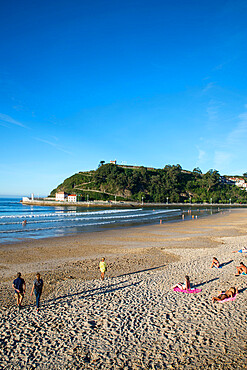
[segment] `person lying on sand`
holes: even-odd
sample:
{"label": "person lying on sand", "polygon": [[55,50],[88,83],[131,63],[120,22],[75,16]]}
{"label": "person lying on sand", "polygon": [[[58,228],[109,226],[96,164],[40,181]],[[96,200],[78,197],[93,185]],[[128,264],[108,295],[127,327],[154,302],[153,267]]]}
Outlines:
{"label": "person lying on sand", "polygon": [[234,287],[231,287],[230,289],[224,292],[222,292],[217,296],[219,297],[213,297],[212,300],[213,303],[217,301],[224,301],[225,299],[234,297],[238,292],[238,289]]}
{"label": "person lying on sand", "polygon": [[212,260],[211,268],[213,268],[214,267],[219,268],[220,264],[217,258],[215,257],[213,257],[213,262]]}
{"label": "person lying on sand", "polygon": [[236,251],[232,251],[232,253],[247,253],[247,248],[244,248]]}
{"label": "person lying on sand", "polygon": [[189,290],[191,288],[190,279],[189,281],[189,276],[186,275],[185,278],[185,282],[183,283],[178,283],[172,287],[172,289],[177,288],[177,287],[182,290]]}
{"label": "person lying on sand", "polygon": [[235,276],[243,275],[247,275],[247,268],[242,261],[241,263],[240,261],[240,266],[236,266],[237,270],[237,274]]}

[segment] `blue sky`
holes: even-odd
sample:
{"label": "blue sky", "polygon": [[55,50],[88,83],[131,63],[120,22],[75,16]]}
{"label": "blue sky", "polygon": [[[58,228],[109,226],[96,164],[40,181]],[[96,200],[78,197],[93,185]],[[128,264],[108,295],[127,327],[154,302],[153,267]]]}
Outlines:
{"label": "blue sky", "polygon": [[46,195],[67,177],[79,171],[95,169],[101,160],[117,159],[118,163],[136,164],[161,168],[168,164],[179,164],[188,171],[199,166],[203,172],[215,168],[222,174],[241,174],[247,171],[247,83],[246,72],[247,50],[247,1],[199,1],[133,0],[129,1],[79,0],[20,1],[10,0],[0,3],[0,155],[0,194],[37,195]]}

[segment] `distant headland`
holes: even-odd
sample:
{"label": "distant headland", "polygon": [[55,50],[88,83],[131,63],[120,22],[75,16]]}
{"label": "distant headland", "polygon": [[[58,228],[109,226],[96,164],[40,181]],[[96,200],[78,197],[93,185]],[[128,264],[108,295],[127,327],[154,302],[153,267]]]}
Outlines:
{"label": "distant headland", "polygon": [[175,165],[167,165],[161,169],[157,169],[150,167],[136,166],[117,164],[116,160],[109,163],[101,161],[97,169],[89,171],[81,171],[64,180],[62,184],[53,189],[48,197],[37,200],[32,196],[31,198],[24,197],[22,202],[43,205],[76,205],[87,206],[91,205],[98,206],[106,205],[111,206],[115,205],[130,206],[147,206],[175,204],[195,204],[242,205],[247,203],[247,172],[241,176],[237,175],[233,176],[227,175],[222,176],[217,170],[210,170],[204,173],[197,167],[192,171],[184,170],[179,164]]}

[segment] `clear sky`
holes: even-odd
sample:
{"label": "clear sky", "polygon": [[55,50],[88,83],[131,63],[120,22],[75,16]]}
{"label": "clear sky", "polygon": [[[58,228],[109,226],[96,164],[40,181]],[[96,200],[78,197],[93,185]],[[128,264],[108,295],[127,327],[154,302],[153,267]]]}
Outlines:
{"label": "clear sky", "polygon": [[161,168],[168,164],[179,164],[185,169],[192,170],[197,166],[204,172],[214,168],[222,174],[242,174],[247,171],[247,0],[221,0],[169,0],[69,0],[9,0],[0,2],[0,155],[0,194],[46,195],[66,178],[78,171],[95,169],[101,160],[109,161],[115,159],[120,163],[134,164]]}

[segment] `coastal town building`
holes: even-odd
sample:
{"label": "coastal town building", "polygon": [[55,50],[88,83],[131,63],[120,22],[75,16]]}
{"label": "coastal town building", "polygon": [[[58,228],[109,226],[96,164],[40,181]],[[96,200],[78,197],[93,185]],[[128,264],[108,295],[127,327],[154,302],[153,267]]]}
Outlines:
{"label": "coastal town building", "polygon": [[226,183],[231,184],[232,184],[239,187],[239,188],[243,188],[242,189],[247,191],[247,183],[246,183],[244,178],[234,177],[229,177],[228,179],[227,177]]}
{"label": "coastal town building", "polygon": [[68,194],[64,192],[57,192],[56,195],[55,200],[58,201],[64,201],[68,198]]}
{"label": "coastal town building", "polygon": [[110,164],[112,164],[116,165],[117,164],[117,160],[110,160]]}
{"label": "coastal town building", "polygon": [[77,202],[77,195],[75,194],[72,194],[68,195],[68,199],[67,197],[68,202]]}
{"label": "coastal town building", "polygon": [[224,176],[220,176],[220,181],[222,184],[226,184],[233,185],[235,184],[235,182],[229,179]]}

